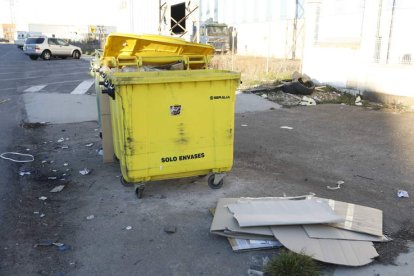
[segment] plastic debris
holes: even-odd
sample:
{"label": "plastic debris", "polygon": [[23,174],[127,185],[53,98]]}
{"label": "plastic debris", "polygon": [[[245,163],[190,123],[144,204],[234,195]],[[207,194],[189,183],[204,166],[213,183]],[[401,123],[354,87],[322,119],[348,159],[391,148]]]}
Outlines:
{"label": "plastic debris", "polygon": [[269,98],[268,97],[266,94],[262,94],[261,97],[265,99]]}
{"label": "plastic debris", "polygon": [[95,144],[94,143],[90,143],[85,145],[87,147],[91,147]]}
{"label": "plastic debris", "polygon": [[42,196],[37,199],[44,201],[48,198],[47,197],[43,196]]}
{"label": "plastic debris", "polygon": [[42,162],[40,163],[44,164],[48,162],[47,160],[40,161]]}
{"label": "plastic debris", "polygon": [[90,215],[86,217],[87,220],[91,220],[95,218],[94,215]]}
{"label": "plastic debris", "polygon": [[103,149],[98,149],[100,150],[97,150],[98,155],[104,156],[103,155]]}
{"label": "plastic debris", "polygon": [[167,226],[164,228],[164,232],[165,232],[169,234],[171,234],[176,233],[177,229],[177,227],[173,226]]}
{"label": "plastic debris", "polygon": [[40,218],[42,218],[46,215],[43,213],[41,215],[40,213]]}
{"label": "plastic debris", "polygon": [[247,127],[249,125],[245,124],[240,125],[243,127]]}
{"label": "plastic debris", "polygon": [[60,143],[66,140],[63,138],[61,138],[56,141],[59,143]]}
{"label": "plastic debris", "polygon": [[21,176],[27,175],[31,175],[31,172],[29,171],[20,171],[19,174]]}
{"label": "plastic debris", "polygon": [[407,191],[403,190],[398,190],[397,195],[399,198],[409,198],[409,195]]}
{"label": "plastic debris", "polygon": [[71,247],[68,245],[64,244],[60,244],[60,246],[55,245],[57,246],[59,251],[63,252],[66,251],[71,250]]}
{"label": "plastic debris", "polygon": [[6,98],[8,99],[4,99],[0,100],[0,104],[2,104],[6,102],[10,101],[10,98]]}
{"label": "plastic debris", "polygon": [[26,151],[30,151],[29,147],[28,149],[27,147]]}
{"label": "plastic debris", "polygon": [[50,170],[53,172],[57,172],[57,170],[55,169]]}
{"label": "plastic debris", "polygon": [[34,211],[33,214],[39,214],[39,212],[38,211]]}
{"label": "plastic debris", "polygon": [[300,104],[300,105],[307,106],[316,106],[316,101],[313,99],[306,96],[304,96],[301,101]]}
{"label": "plastic debris", "polygon": [[326,187],[330,190],[336,190],[341,188],[341,185],[345,183],[344,181],[337,181],[337,186],[335,187],[328,186]]}
{"label": "plastic debris", "polygon": [[62,165],[64,166],[68,166],[68,163],[66,162]]}
{"label": "plastic debris", "polygon": [[285,126],[281,126],[280,128],[282,129],[293,130],[293,127]]}
{"label": "plastic debris", "polygon": [[357,96],[355,101],[355,105],[360,106],[364,105],[363,104],[360,96]]}
{"label": "plastic debris", "polygon": [[[1,154],[0,153],[0,158],[14,162],[19,163],[24,163],[33,162],[34,160],[34,156],[30,154],[26,154],[15,152],[5,152]],[[27,159],[16,159],[9,157],[6,156],[8,155],[14,155],[16,156],[27,157]]]}
{"label": "plastic debris", "polygon": [[51,193],[55,193],[60,192],[63,190],[65,186],[64,185],[60,185],[55,187],[51,190],[50,191]]}
{"label": "plastic debris", "polygon": [[64,149],[68,149],[70,147],[66,146],[63,146],[60,148]]}
{"label": "plastic debris", "polygon": [[52,176],[48,177],[48,180],[55,180],[58,178],[55,176]]}
{"label": "plastic debris", "polygon": [[133,229],[132,228],[132,226],[128,226],[124,229],[129,230]]}
{"label": "plastic debris", "polygon": [[79,171],[80,174],[82,175],[86,175],[90,174],[91,170],[90,170],[86,168],[84,169]]}

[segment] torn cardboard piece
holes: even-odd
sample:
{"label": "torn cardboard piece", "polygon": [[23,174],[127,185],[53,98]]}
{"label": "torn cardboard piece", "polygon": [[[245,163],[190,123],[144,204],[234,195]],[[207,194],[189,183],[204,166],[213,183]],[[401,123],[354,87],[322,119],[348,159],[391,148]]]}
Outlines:
{"label": "torn cardboard piece", "polygon": [[296,225],[307,224],[330,223],[342,222],[345,219],[335,213],[325,201],[310,199],[308,200],[285,200],[263,201],[255,201],[243,203],[231,204],[227,205],[240,227],[266,226],[279,225]]}
{"label": "torn cardboard piece", "polygon": [[312,257],[312,258],[323,262],[348,266],[362,266],[371,263],[378,254],[373,246],[372,242],[366,241],[335,240],[327,239],[317,239],[309,238],[302,226],[298,225],[291,225],[287,226],[272,226],[271,229],[274,234],[276,239],[280,241],[284,246],[290,250],[299,254],[305,254]]}
{"label": "torn cardboard piece", "polygon": [[376,236],[383,236],[383,213],[381,210],[364,206],[334,200],[330,199],[318,198],[314,198],[325,202],[329,204],[333,211],[339,215],[344,217],[345,221],[343,222],[331,224],[332,226],[343,229],[364,233]]}
{"label": "torn cardboard piece", "polygon": [[266,236],[273,237],[273,234],[269,227],[254,227],[240,228],[237,222],[232,213],[228,210],[227,205],[237,203],[238,198],[221,198],[218,202],[214,214],[213,222],[212,222],[210,230],[211,233],[228,237],[237,238],[244,234],[249,235],[253,235]]}
{"label": "torn cardboard piece", "polygon": [[351,230],[342,229],[327,225],[302,225],[307,234],[310,238],[325,239],[351,240],[361,241],[384,242],[390,241],[386,236],[376,236],[368,234],[350,231]]}

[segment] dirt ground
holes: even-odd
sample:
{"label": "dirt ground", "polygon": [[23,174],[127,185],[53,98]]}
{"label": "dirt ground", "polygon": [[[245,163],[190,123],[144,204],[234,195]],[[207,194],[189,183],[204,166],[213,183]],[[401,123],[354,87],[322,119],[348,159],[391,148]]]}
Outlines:
{"label": "dirt ground", "polygon": [[[21,166],[13,164],[16,177],[15,185],[19,192],[8,215],[13,224],[8,239],[2,242],[2,275],[30,274],[49,275],[114,275],[244,275],[250,267],[261,268],[265,260],[278,252],[277,250],[241,253],[233,253],[226,239],[209,234],[211,219],[208,209],[214,207],[219,197],[293,196],[314,193],[319,196],[382,209],[384,213],[384,230],[394,241],[377,247],[380,254],[377,262],[390,263],[400,253],[406,251],[406,242],[413,239],[414,203],[409,199],[400,199],[396,195],[398,189],[407,190],[410,195],[414,193],[412,178],[414,174],[413,142],[414,128],[412,124],[414,114],[375,111],[360,107],[327,104],[314,107],[299,107],[255,113],[237,114],[236,121],[234,167],[221,190],[211,190],[203,177],[148,183],[143,200],[136,199],[132,188],[122,186],[119,179],[120,173],[117,163],[103,165],[97,150],[101,147],[96,122],[40,126],[27,125],[21,130],[32,139],[20,143],[19,150],[29,149],[36,161]],[[62,251],[56,246],[33,246],[45,240],[67,244]],[[333,191],[326,188],[340,180],[345,182],[341,189]],[[66,187],[59,193],[50,193],[51,188],[62,184]],[[169,226],[177,227],[177,233],[169,234],[163,230]],[[85,168],[92,169],[91,174],[83,176],[78,171]],[[32,175],[18,176],[20,170],[30,170]],[[336,266],[324,266],[325,272],[329,274]],[[292,130],[281,129],[280,126],[292,126]],[[46,201],[38,200],[42,196],[47,196]],[[86,218],[94,214],[93,220]],[[63,143],[56,142],[63,137]]]}

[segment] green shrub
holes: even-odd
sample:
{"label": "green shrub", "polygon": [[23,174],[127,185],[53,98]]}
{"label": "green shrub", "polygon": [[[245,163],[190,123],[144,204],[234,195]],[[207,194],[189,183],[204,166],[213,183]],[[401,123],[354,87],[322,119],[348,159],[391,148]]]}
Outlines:
{"label": "green shrub", "polygon": [[264,271],[265,275],[274,276],[283,276],[287,275],[292,276],[316,276],[320,275],[319,268],[316,262],[309,256],[303,254],[299,254],[289,251],[283,251],[278,255],[272,258],[266,266]]}

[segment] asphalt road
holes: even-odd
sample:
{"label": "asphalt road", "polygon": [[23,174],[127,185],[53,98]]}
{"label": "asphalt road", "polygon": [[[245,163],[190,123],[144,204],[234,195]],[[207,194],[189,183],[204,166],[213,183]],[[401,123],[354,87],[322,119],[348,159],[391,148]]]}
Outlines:
{"label": "asphalt road", "polygon": [[[294,196],[312,193],[320,196],[382,209],[384,213],[384,230],[395,240],[380,252],[379,262],[387,263],[403,251],[407,240],[413,240],[414,202],[410,199],[400,199],[396,195],[398,189],[403,189],[414,195],[413,177],[414,173],[414,113],[400,114],[339,105],[322,105],[236,114],[234,166],[222,189],[212,190],[207,186],[205,178],[193,178],[149,183],[145,191],[145,199],[137,200],[132,189],[121,185],[119,179],[120,173],[118,164],[103,164],[96,150],[101,147],[96,122],[88,122],[50,125],[38,128],[22,128],[20,122],[26,119],[25,108],[21,99],[22,93],[36,93],[71,94],[83,82],[89,79],[87,74],[88,62],[81,60],[32,61],[12,46],[0,44],[0,99],[11,99],[0,105],[1,151],[30,151],[36,158],[34,163],[20,165],[0,159],[0,210],[1,214],[0,239],[0,275],[244,275],[251,266],[262,266],[265,259],[278,252],[274,250],[259,252],[233,253],[226,239],[208,234],[212,218],[207,208],[213,208],[220,197]],[[42,240],[55,241],[69,246],[61,252],[55,246],[33,247]],[[59,184],[66,185],[62,192],[53,194],[48,191]],[[345,182],[340,190],[328,190],[327,186],[333,186],[340,180]],[[164,233],[165,226],[177,226],[177,232],[173,234]],[[22,169],[33,171],[32,175],[21,177],[17,172]],[[85,168],[92,169],[91,175],[83,176],[78,172]],[[335,270],[335,266],[327,266],[324,271],[329,274]],[[38,200],[39,196],[47,196],[47,201]],[[31,87],[38,92],[23,92]],[[281,126],[289,126],[294,129],[282,129]],[[63,143],[56,142],[60,138],[65,138]],[[85,218],[94,214],[93,220]]]}

